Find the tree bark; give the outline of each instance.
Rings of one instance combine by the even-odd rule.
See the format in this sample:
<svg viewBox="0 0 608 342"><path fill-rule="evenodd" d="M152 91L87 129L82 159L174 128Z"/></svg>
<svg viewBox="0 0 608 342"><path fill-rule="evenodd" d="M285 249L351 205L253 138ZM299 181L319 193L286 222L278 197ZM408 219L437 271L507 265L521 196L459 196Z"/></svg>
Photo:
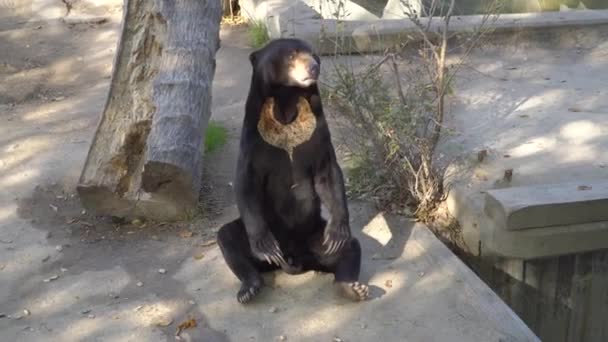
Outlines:
<svg viewBox="0 0 608 342"><path fill-rule="evenodd" d="M215 72L215 55L219 47L219 28L222 10L222 0L125 0L121 36L119 41L109 94L77 187L83 206L94 213L125 217L142 217L164 221L186 218L196 207L200 185L203 139L210 114L211 87Z"/></svg>

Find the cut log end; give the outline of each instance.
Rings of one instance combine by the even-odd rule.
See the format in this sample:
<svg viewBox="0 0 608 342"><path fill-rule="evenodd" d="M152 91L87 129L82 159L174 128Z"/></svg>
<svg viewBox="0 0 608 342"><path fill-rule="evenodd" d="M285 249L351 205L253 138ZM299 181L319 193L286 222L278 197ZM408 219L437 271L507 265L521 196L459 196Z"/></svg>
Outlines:
<svg viewBox="0 0 608 342"><path fill-rule="evenodd" d="M131 219L144 217L156 221L176 221L188 219L189 217L196 209L195 203L189 203L184 201L178 202L161 194L140 193L137 197L130 197L120 196L103 186L87 185L80 184L77 188L83 207L88 211L96 215L109 215Z"/></svg>
<svg viewBox="0 0 608 342"><path fill-rule="evenodd" d="M198 193L196 185L200 183L183 169L170 164L154 161L149 161L144 167L142 175L142 189L147 192L154 193L171 200L186 205L197 201Z"/></svg>

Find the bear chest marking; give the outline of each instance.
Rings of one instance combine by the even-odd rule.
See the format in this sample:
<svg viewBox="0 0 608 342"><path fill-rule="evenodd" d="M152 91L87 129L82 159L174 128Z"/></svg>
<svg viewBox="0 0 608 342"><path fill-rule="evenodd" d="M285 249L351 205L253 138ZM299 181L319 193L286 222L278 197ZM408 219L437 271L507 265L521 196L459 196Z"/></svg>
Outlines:
<svg viewBox="0 0 608 342"><path fill-rule="evenodd" d="M283 124L277 120L274 115L274 98L268 98L263 105L257 127L260 135L265 142L271 145L285 150L288 154L290 161L293 161L293 152L294 148L310 140L316 128L317 121L306 98L300 97L296 106L297 114L296 119L292 122L288 124Z"/></svg>

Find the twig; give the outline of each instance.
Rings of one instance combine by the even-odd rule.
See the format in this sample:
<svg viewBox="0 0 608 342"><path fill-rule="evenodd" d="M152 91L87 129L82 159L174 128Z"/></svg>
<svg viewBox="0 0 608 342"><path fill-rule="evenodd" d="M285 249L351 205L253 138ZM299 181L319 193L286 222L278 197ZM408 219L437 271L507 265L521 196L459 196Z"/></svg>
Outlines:
<svg viewBox="0 0 608 342"><path fill-rule="evenodd" d="M396 82L397 84L397 89L399 97L403 107L407 106L407 103L404 95L403 90L400 79L400 75L397 64L395 61L394 54L391 54L391 60Z"/></svg>
<svg viewBox="0 0 608 342"><path fill-rule="evenodd" d="M440 55L437 66L438 70L438 105L436 115L437 115L436 120L440 125L435 125L431 140L430 155L432 155L439 140L441 129L441 125L443 122L444 117L445 95L447 87L445 77L446 69L445 63L447 47L447 35L450 19L451 18L455 0L451 0L448 11L445 16L445 23L443 27L442 38L442 42L440 50Z"/></svg>

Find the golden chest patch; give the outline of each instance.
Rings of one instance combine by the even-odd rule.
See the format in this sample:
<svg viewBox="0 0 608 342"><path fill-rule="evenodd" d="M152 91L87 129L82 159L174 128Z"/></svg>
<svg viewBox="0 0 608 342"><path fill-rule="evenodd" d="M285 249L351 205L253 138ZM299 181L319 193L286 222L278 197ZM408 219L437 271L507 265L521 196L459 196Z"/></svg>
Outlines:
<svg viewBox="0 0 608 342"><path fill-rule="evenodd" d="M292 122L285 125L278 121L274 116L274 98L268 98L262 108L259 121L257 127L262 139L269 144L287 151L290 161L293 161L293 152L294 148L309 140L311 137L316 127L316 119L307 100L300 96L297 105L297 118Z"/></svg>

